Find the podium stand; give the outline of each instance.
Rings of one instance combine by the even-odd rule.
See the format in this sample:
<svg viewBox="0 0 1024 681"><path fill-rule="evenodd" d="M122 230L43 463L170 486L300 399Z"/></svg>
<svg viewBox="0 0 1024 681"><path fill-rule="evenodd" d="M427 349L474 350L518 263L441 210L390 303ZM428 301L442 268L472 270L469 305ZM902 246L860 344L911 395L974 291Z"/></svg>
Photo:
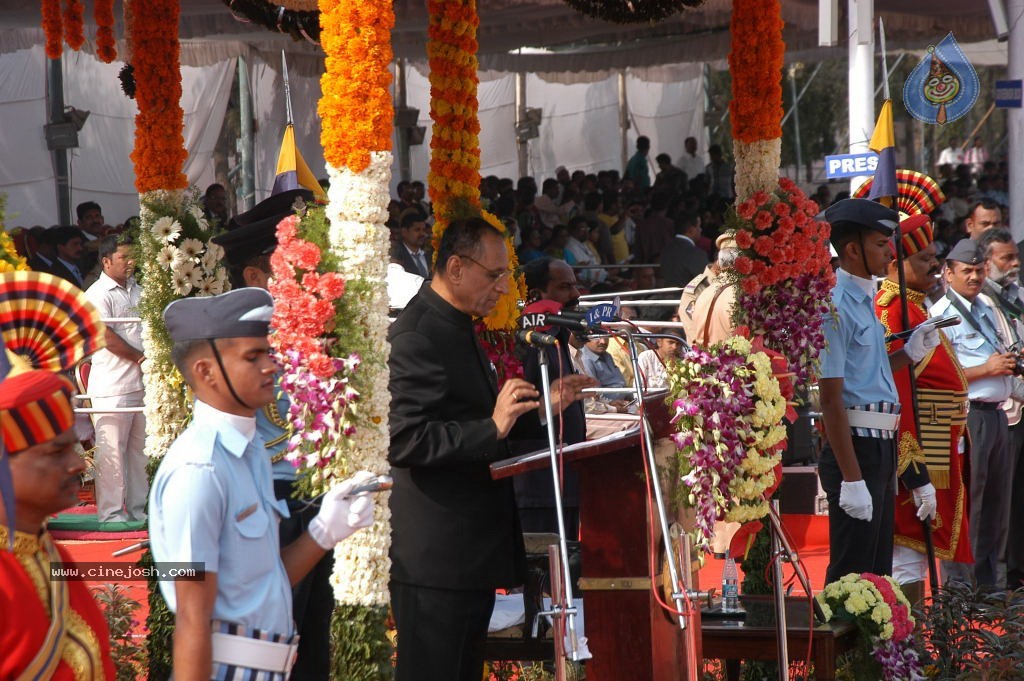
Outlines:
<svg viewBox="0 0 1024 681"><path fill-rule="evenodd" d="M656 518L649 518L643 455L638 426L614 435L566 447L562 452L565 462L573 462L579 475L582 577L579 582L584 601L584 627L593 658L586 663L589 681L672 681L685 678L683 635L675 619L662 610L651 591L648 541L653 537L655 554L661 556L660 532ZM546 450L491 464L492 477L500 478L550 467ZM645 406L656 437L662 437L669 431L664 391L645 398Z"/></svg>

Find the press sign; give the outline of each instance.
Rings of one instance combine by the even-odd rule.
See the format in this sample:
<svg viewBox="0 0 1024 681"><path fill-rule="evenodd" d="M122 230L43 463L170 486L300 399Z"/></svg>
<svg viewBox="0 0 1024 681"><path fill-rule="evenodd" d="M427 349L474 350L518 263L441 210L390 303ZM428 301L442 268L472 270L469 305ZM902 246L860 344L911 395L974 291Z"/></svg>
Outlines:
<svg viewBox="0 0 1024 681"><path fill-rule="evenodd" d="M871 175L875 173L878 163L878 155L873 152L826 156L825 162L826 178L833 179Z"/></svg>

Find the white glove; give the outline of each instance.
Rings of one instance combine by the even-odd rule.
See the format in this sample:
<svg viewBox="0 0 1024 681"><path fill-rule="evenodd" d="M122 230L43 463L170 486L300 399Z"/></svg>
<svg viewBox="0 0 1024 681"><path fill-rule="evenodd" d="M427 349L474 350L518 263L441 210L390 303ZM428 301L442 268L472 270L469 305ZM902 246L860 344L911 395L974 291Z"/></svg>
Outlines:
<svg viewBox="0 0 1024 681"><path fill-rule="evenodd" d="M324 494L321 500L321 509L308 525L308 532L317 544L326 550L331 550L338 543L360 529L370 526L373 522L374 500L369 494L362 494L354 498L345 498L353 488L376 476L366 471L360 471L348 479L337 484Z"/></svg>
<svg viewBox="0 0 1024 681"><path fill-rule="evenodd" d="M937 509L936 492L935 488L930 482L920 487L914 489L912 491L913 500L917 508L917 516L919 520L925 521L926 519L930 521L935 519Z"/></svg>
<svg viewBox="0 0 1024 681"><path fill-rule="evenodd" d="M912 362L916 363L921 361L931 349L935 348L940 342L939 332L930 321L926 321L918 326L913 332L907 340L904 346L904 350Z"/></svg>
<svg viewBox="0 0 1024 681"><path fill-rule="evenodd" d="M841 509L851 517L859 520L870 521L873 514L873 503L866 484L863 480L852 482L842 481L839 504Z"/></svg>

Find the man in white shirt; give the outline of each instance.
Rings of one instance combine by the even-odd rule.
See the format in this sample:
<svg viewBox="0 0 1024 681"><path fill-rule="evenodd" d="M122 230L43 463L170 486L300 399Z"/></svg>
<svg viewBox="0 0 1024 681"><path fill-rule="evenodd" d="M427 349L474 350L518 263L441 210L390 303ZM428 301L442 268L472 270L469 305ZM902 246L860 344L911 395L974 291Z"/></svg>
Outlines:
<svg viewBox="0 0 1024 681"><path fill-rule="evenodd" d="M941 151L938 159L937 166L950 165L956 167L964 162L964 152L961 146L959 137L954 136L950 138L948 146Z"/></svg>
<svg viewBox="0 0 1024 681"><path fill-rule="evenodd" d="M96 436L95 468L97 516L100 523L144 520L148 489L146 462L143 451L145 440L145 416L140 412L96 413L92 417ZM95 409L134 407L141 408L145 402L141 366L143 359L141 322L108 322L106 332L107 347L93 355L88 391ZM141 290L133 276L135 264L131 245L108 235L100 240L98 253L102 270L96 282L86 290L86 295L97 308L103 319L137 317Z"/></svg>
<svg viewBox="0 0 1024 681"><path fill-rule="evenodd" d="M687 137L684 143L685 152L678 161L678 166L682 171L686 173L687 178L690 182L696 177L704 173L706 164L703 158L697 154L697 140L693 137Z"/></svg>

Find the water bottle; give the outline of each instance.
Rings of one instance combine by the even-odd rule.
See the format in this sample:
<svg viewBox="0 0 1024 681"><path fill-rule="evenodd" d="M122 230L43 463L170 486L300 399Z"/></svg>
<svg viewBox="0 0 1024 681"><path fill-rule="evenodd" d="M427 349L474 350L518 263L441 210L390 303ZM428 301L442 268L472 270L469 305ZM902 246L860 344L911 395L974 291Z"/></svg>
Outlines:
<svg viewBox="0 0 1024 681"><path fill-rule="evenodd" d="M738 576L737 567L735 561L728 553L727 555L722 575L722 598L721 611L724 613L736 613L741 611L738 599Z"/></svg>

